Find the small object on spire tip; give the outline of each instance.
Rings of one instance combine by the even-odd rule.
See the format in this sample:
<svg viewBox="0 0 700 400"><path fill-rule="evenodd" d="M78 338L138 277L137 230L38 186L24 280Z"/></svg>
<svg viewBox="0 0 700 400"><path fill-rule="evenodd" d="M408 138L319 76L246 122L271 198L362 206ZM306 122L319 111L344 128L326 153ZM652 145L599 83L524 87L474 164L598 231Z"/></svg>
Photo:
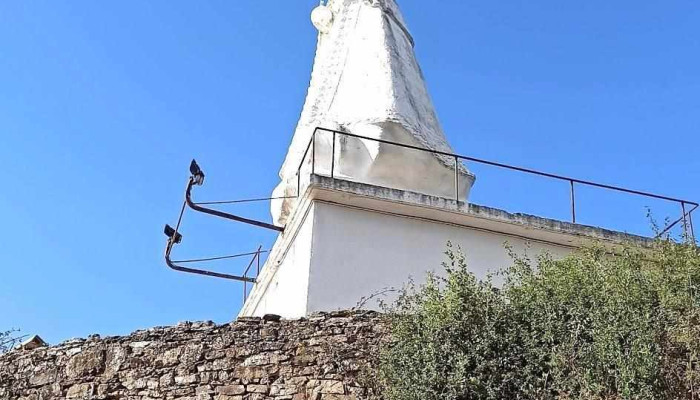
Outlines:
<svg viewBox="0 0 700 400"><path fill-rule="evenodd" d="M314 26L322 33L329 33L331 29L333 22L333 13L330 8L323 4L321 0L321 4L312 11L311 15L311 19Z"/></svg>

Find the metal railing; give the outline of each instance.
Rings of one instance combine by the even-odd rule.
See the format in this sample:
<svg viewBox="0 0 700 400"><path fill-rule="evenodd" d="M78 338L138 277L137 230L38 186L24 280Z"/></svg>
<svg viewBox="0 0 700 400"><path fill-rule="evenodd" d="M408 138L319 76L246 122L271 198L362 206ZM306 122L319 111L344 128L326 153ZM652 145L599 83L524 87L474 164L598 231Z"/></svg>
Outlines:
<svg viewBox="0 0 700 400"><path fill-rule="evenodd" d="M302 169L311 151L311 174L316 174L317 137L320 133L332 135L329 175L331 179L336 179L336 143L339 137L349 137L438 155L444 158L454 160L454 201L460 202L460 172L465 171L461 167L461 162L466 161L548 178L555 180L566 182L570 190L571 223L577 223L576 194L576 185L592 187L676 203L681 207L681 217L671 222L661 230L657 237L665 235L678 224L682 224L684 236L695 242L693 219L693 213L700 205L696 202L579 179L467 156L439 151L431 149L319 127L314 130L297 169L297 195L293 196L227 201L196 202L192 200L191 193L193 186L203 185L205 175L193 159L190 168L191 173L185 192L185 196L175 228L166 225L164 231L168 238L165 251L165 259L167 266L177 271L243 282L243 300L247 300L249 284L256 284L263 263L262 255L271 252L260 247L254 252L207 258L176 260L171 260L171 253L174 246L182 241L182 234L179 232L185 208L188 207L198 212L279 232L284 232L284 227L279 227L272 224L205 207L205 205L213 205L232 204L257 201L278 200L299 197L301 190ZM253 256L242 275L227 274L199 268L192 268L185 265L229 259L234 259ZM251 273L255 265L255 276Z"/></svg>
<svg viewBox="0 0 700 400"><path fill-rule="evenodd" d="M253 286L255 284L260 273L261 263L261 254L269 252L262 250L262 246L259 246L253 258L245 270L243 274L244 281L243 286L243 302L245 302L248 296L248 285L249 281L247 279L251 268L255 263L256 267L256 273L254 278L252 282Z"/></svg>
<svg viewBox="0 0 700 400"><path fill-rule="evenodd" d="M319 133L332 135L332 143L330 173L331 178L335 179L336 161L336 142L339 137L350 137L413 150L430 153L448 158L454 159L455 173L454 183L455 187L454 198L456 202L460 202L459 185L460 161L466 161L548 178L565 182L569 185L570 197L571 223L577 223L576 194L576 185L598 188L660 200L676 203L681 207L681 217L671 222L658 233L657 238L666 234L677 225L682 223L683 231L685 236L695 241L693 222L693 212L700 206L697 202L641 191L579 179L569 177L517 166L451 153L380 139L350 133L321 127L317 127L314 131L297 170L298 181L297 194L301 189L301 171L308 155L311 150L311 174L316 173L316 138Z"/></svg>

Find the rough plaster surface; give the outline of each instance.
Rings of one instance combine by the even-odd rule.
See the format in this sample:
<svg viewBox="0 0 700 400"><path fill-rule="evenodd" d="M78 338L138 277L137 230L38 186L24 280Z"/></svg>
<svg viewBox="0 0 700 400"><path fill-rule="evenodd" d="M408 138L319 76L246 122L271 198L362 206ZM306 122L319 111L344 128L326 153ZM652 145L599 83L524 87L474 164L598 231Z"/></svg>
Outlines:
<svg viewBox="0 0 700 400"><path fill-rule="evenodd" d="M360 400L368 398L369 392L362 384L363 368L371 368L386 329L379 314L363 312L339 312L330 314L318 314L302 320L280 321L248 318L226 325L215 325L211 323L183 323L173 327L159 327L136 332L128 336L71 340L54 347L25 351L19 350L0 356L0 398L29 400L52 399L120 399L143 400L159 399L204 400Z"/></svg>
<svg viewBox="0 0 700 400"><path fill-rule="evenodd" d="M330 0L325 7L314 12L314 22L319 28L318 45L306 101L287 156L280 172L281 182L274 192L275 197L297 195L297 171L303 160L309 164L313 158L317 173L329 174L331 159L336 163L335 173L343 178L442 196L455 195L455 159L360 139L338 138L334 155L332 134L320 131L316 140L314 157L303 158L315 127L321 127L452 153L437 117L413 49L413 39L394 0ZM280 225L284 224L295 201L291 198L272 202L273 219ZM460 163L458 178L460 182L459 192L462 201L466 200L475 178Z"/></svg>
<svg viewBox="0 0 700 400"><path fill-rule="evenodd" d="M507 242L517 254L529 254L532 258L545 252L556 258L563 258L571 252L571 248L538 242L531 242L526 239L491 232L431 221L323 203L316 205L313 250L308 287L307 314L322 310L335 310L357 305L362 299L371 297L379 293L384 293L365 303L364 307L380 310L379 300L391 303L399 295L395 290L403 287L411 277L418 285L423 283L428 272L433 272L440 276L445 276L442 264L446 259L444 252L448 241L461 248L464 253L470 271L480 279L485 279L487 275L513 263L503 245ZM495 283L500 285L500 278L496 275Z"/></svg>

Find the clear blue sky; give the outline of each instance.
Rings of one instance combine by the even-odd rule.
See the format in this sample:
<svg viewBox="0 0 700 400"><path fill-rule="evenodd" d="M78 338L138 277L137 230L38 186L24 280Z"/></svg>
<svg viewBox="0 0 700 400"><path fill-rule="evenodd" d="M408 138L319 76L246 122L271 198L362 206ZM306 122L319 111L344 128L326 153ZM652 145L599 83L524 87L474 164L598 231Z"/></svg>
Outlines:
<svg viewBox="0 0 700 400"><path fill-rule="evenodd" d="M172 272L164 266L162 224L176 220L190 159L195 156L208 174L208 183L198 194L202 200L267 196L273 188L305 96L315 45L315 33L308 16L317 0L227 1L18 1L0 1L0 151L4 183L0 191L0 328L17 327L53 342L93 333L122 334L141 328L187 320L229 321L237 314L242 296L240 284ZM695 200L700 199L698 146L700 142L700 4L696 1L529 1L401 0L402 8L417 43L416 49L440 117L451 143L459 153ZM480 176L473 192L473 202L556 218L567 218L568 194L566 185L470 166ZM191 256L248 251L275 238L266 232L189 213L184 227L185 241L177 254ZM680 212L661 203L587 190L580 190L580 222L648 234L644 206L651 206L659 219ZM237 208L248 215L270 220L266 204ZM221 264L222 270L239 271L240 263Z"/></svg>

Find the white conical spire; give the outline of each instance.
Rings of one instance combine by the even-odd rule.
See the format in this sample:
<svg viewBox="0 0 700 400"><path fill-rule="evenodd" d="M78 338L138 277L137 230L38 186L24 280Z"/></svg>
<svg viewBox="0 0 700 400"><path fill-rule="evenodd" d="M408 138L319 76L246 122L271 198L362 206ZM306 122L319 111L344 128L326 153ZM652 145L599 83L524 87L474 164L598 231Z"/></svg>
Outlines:
<svg viewBox="0 0 700 400"><path fill-rule="evenodd" d="M296 195L297 187L297 171L314 129L319 126L360 135L418 146L449 153L453 152L445 137L436 115L413 49L413 39L394 0L330 0L313 11L311 20L319 30L317 49L310 85L304 107L287 156L280 172L281 182L274 192L275 197ZM336 175L362 182L415 191L433 195L455 197L454 174L455 163L453 159L365 140L343 139L336 141ZM331 135L322 133L317 136L316 151L316 172L324 175L330 167ZM273 201L272 212L275 223L284 224L295 200ZM460 165L460 200L466 200L475 177Z"/></svg>

